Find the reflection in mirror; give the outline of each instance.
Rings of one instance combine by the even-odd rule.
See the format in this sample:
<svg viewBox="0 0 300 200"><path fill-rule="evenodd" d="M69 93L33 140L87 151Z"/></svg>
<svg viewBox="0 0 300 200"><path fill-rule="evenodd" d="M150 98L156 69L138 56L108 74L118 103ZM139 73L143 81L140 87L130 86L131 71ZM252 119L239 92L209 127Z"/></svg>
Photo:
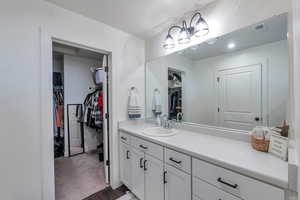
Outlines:
<svg viewBox="0 0 300 200"><path fill-rule="evenodd" d="M172 120L174 119L178 121L182 119L183 114L182 113L182 72L168 68L168 107L169 119Z"/></svg>
<svg viewBox="0 0 300 200"><path fill-rule="evenodd" d="M200 44L147 63L146 68L146 118L154 118L167 113L170 119L177 119L178 116L185 122L245 130L250 130L256 125L273 126L280 125L283 120L289 120L289 72L287 32L287 15L280 15L259 23L217 38L212 39Z"/></svg>

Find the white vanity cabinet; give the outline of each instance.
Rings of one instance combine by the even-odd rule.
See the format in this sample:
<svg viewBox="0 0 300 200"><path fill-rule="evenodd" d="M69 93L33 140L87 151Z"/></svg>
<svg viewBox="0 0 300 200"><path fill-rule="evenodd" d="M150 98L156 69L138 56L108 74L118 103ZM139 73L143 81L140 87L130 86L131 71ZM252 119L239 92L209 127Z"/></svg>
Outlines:
<svg viewBox="0 0 300 200"><path fill-rule="evenodd" d="M123 183L130 189L131 189L131 171L132 173L131 167L132 153L130 145L127 144L123 142L120 142L120 178Z"/></svg>
<svg viewBox="0 0 300 200"><path fill-rule="evenodd" d="M165 165L165 200L191 200L191 175L179 170L174 167L169 165Z"/></svg>
<svg viewBox="0 0 300 200"><path fill-rule="evenodd" d="M218 199L227 200L227 199L234 200L232 199L255 200L261 199L272 200L284 200L284 190L268 184L262 182L248 177L209 163L205 161L192 158L193 190L193 194L199 197L204 200L210 200L209 196L214 195L218 195ZM205 190L202 188L207 188Z"/></svg>
<svg viewBox="0 0 300 200"><path fill-rule="evenodd" d="M120 132L120 167L121 181L141 200L256 200L260 199L273 200L284 200L285 190L280 188L249 177L210 163L180 152L167 148L144 139Z"/></svg>
<svg viewBox="0 0 300 200"><path fill-rule="evenodd" d="M163 180L164 167L163 162L153 157L146 154L145 157L145 200L164 200L164 178Z"/></svg>
<svg viewBox="0 0 300 200"><path fill-rule="evenodd" d="M120 165L121 181L141 200L164 200L164 179L163 147L147 141L135 137L129 136L121 132L120 135ZM130 141L130 145L124 144L124 137L128 141Z"/></svg>
<svg viewBox="0 0 300 200"><path fill-rule="evenodd" d="M132 169L131 178L131 190L139 199L144 200L145 194L144 190L145 186L144 165L143 166L144 158L144 153L138 149L132 148L131 161L131 171Z"/></svg>

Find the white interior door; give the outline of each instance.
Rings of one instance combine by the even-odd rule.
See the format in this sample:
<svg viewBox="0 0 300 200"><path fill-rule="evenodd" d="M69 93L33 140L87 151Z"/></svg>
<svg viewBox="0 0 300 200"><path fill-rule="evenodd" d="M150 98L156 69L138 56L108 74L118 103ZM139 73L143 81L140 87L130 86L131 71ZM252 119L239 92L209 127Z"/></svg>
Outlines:
<svg viewBox="0 0 300 200"><path fill-rule="evenodd" d="M225 127L229 128L247 130L251 130L255 126L261 124L262 116L262 101L261 96L262 84L261 65L259 64L252 65L243 67L237 67L229 69L221 70L218 73L218 98L219 106L218 110L219 118L219 125Z"/></svg>
<svg viewBox="0 0 300 200"><path fill-rule="evenodd" d="M145 200L164 200L164 182L163 178L164 168L163 162L146 154L145 157Z"/></svg>
<svg viewBox="0 0 300 200"><path fill-rule="evenodd" d="M110 162L109 151L110 153L109 140L109 130L108 132L109 122L108 120L105 116L105 114L109 112L108 109L108 104L109 102L107 101L108 93L108 72L104 72L106 71L103 69L103 73L105 73L103 81L103 92L102 90L103 96L103 138L104 158L105 166L104 164L105 181L108 185L109 183L109 171L110 166L109 166ZM103 59L106 59L107 56L104 56ZM108 161L109 163L107 163Z"/></svg>

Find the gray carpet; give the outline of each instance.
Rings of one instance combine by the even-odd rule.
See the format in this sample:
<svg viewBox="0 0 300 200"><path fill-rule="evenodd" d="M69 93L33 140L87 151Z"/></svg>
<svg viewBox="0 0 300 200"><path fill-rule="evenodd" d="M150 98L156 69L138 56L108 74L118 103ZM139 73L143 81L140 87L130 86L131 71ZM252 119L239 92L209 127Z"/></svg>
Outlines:
<svg viewBox="0 0 300 200"><path fill-rule="evenodd" d="M104 162L100 163L98 160L98 155L94 153L87 153L68 158L61 158L55 159L55 186L56 200L81 200L97 192L102 190L108 186L105 182L104 169Z"/></svg>

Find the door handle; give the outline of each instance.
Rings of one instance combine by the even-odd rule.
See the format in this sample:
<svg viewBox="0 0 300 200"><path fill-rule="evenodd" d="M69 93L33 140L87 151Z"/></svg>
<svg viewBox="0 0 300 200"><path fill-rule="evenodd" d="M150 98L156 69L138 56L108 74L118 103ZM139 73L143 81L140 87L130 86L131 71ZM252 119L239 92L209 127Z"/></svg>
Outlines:
<svg viewBox="0 0 300 200"><path fill-rule="evenodd" d="M126 153L126 158L129 159L130 159L129 155L130 151L128 149Z"/></svg>
<svg viewBox="0 0 300 200"><path fill-rule="evenodd" d="M258 122L259 120L260 122L260 118L259 117L255 117L254 120Z"/></svg>
<svg viewBox="0 0 300 200"><path fill-rule="evenodd" d="M143 158L140 158L140 168L143 168Z"/></svg>
<svg viewBox="0 0 300 200"><path fill-rule="evenodd" d="M144 166L144 171L147 171L146 164L147 164L147 160L144 160L144 164L143 162Z"/></svg>
<svg viewBox="0 0 300 200"><path fill-rule="evenodd" d="M166 184L167 182L166 178L167 172L168 171L164 171L163 176L163 183Z"/></svg>
<svg viewBox="0 0 300 200"><path fill-rule="evenodd" d="M217 179L217 181L223 184L233 188L235 189L239 186L236 184L234 184L234 185L229 183L222 180L221 177Z"/></svg>

